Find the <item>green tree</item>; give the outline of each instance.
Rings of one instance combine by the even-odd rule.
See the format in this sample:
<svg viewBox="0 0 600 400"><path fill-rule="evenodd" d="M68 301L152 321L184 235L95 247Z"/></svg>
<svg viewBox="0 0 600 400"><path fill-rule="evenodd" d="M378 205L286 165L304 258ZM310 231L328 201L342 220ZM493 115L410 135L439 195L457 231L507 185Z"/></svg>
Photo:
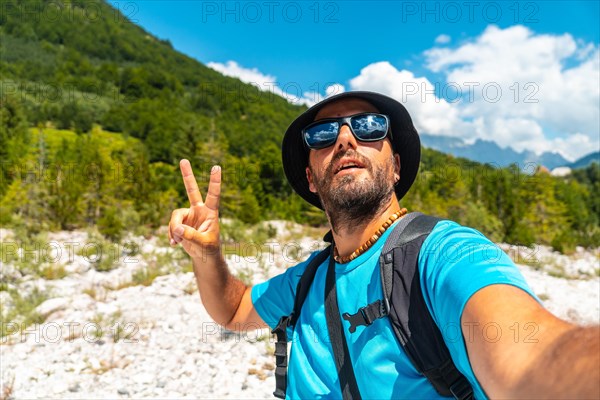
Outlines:
<svg viewBox="0 0 600 400"><path fill-rule="evenodd" d="M6 98L0 100L0 160L2 160L1 166L0 185L0 196L4 194L6 190L14 178L14 174L19 172L20 168L19 161L25 156L29 149L28 147L31 141L31 136L28 127L28 123L22 106L16 99L10 96L6 96Z"/></svg>

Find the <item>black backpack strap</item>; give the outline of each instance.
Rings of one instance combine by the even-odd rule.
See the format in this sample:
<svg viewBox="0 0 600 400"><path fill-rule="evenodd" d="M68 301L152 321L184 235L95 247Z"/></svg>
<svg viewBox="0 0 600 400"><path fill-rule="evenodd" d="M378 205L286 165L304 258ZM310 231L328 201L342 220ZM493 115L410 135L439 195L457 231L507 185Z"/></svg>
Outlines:
<svg viewBox="0 0 600 400"><path fill-rule="evenodd" d="M287 342L288 344L287 330L290 320L289 316L283 316L279 321L277 326L273 329L271 333L276 335L275 351L274 352L276 364L274 375L275 377L275 390L272 394L278 398L285 399L287 387L287 373L288 355Z"/></svg>
<svg viewBox="0 0 600 400"><path fill-rule="evenodd" d="M331 246L328 246L313 258L303 273L298 283L296 291L293 310L291 316L291 326L294 326L300 314L304 302L307 296L319 266L327 259L331 252Z"/></svg>
<svg viewBox="0 0 600 400"><path fill-rule="evenodd" d="M396 226L387 240L380 257L381 276L385 299L389 299L389 318L397 338L416 369L427 378L441 396L452 396L458 399L470 399L474 396L471 385L455 366L441 333L427 307L421 288L418 267L418 257L423 242L440 219L418 213L406 215L411 218L405 222L403 226Z"/></svg>
<svg viewBox="0 0 600 400"><path fill-rule="evenodd" d="M431 228L427 232L427 227L432 223L431 221L426 225L420 225L418 220L416 225L410 223L417 218L428 217L419 212L414 212L406 215L398 222L388 237L381 252L380 261L380 267L381 277L384 295L383 297L386 309L389 313L390 306L389 301L391 297L393 278L393 258L391 252L394 248L402 245L413 240L415 236L419 236L419 232L424 228L426 230L422 233L429 233L437 221L437 218ZM382 257L387 254L385 261Z"/></svg>
<svg viewBox="0 0 600 400"><path fill-rule="evenodd" d="M327 273L325 289L325 301L326 319L340 386L343 400L357 400L361 399L345 336L343 329L337 298L335 268L335 262L332 253L330 260Z"/></svg>
<svg viewBox="0 0 600 400"><path fill-rule="evenodd" d="M303 304L307 296L318 267L323 263L330 253L330 246L318 254L312 259L302 275L296 289L294 304L291 314L280 318L277 326L273 329L271 333L276 335L275 352L276 364L275 373L276 389L274 393L275 397L285 399L287 387L288 345L287 328L295 325L300 313Z"/></svg>

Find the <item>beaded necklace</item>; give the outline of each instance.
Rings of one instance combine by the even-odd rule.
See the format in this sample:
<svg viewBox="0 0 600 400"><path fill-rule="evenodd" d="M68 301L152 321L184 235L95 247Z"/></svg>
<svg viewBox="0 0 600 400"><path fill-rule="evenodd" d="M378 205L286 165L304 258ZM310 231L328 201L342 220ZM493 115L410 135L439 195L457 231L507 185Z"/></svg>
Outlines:
<svg viewBox="0 0 600 400"><path fill-rule="evenodd" d="M353 260L368 250L395 221L404 216L407 212L407 208L403 208L391 215L388 220L385 221L380 228L376 230L374 234L363 244L348 256L344 257L337 255L337 249L334 248L336 255L334 255L334 259L336 262L341 264L349 262Z"/></svg>

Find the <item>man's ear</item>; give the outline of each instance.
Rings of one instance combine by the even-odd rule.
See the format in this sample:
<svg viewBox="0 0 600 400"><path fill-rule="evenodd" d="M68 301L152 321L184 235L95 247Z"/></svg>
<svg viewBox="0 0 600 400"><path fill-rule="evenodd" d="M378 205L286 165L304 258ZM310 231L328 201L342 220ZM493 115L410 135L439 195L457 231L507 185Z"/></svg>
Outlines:
<svg viewBox="0 0 600 400"><path fill-rule="evenodd" d="M394 183L396 184L399 182L400 178L400 169L401 171L400 157L398 153L394 153L393 157L394 159Z"/></svg>
<svg viewBox="0 0 600 400"><path fill-rule="evenodd" d="M309 190L314 193L318 193L317 192L316 188L313 182L313 179L312 172L309 167L306 167L306 175L308 182L309 186Z"/></svg>

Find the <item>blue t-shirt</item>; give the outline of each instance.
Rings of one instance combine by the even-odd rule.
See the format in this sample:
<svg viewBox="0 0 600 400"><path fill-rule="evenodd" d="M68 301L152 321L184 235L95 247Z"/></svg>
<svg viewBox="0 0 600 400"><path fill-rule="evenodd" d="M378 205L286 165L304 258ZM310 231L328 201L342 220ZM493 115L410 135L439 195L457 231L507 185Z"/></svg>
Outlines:
<svg viewBox="0 0 600 400"><path fill-rule="evenodd" d="M479 232L450 221L439 221L424 243L419 254L419 270L424 299L444 338L455 364L471 383L476 398L486 398L470 366L460 326L461 315L468 300L479 289L492 284L507 284L516 286L533 295L525 280L509 257ZM350 355L361 394L363 399L420 398L442 398L424 376L418 373L398 343L388 318L379 318L369 326L358 326L354 333L349 332L349 321L342 320ZM292 343L288 369L287 398L342 398L327 328L324 304L325 280L328 258L317 272L293 332L289 332ZM347 264L336 264L336 286L340 313L354 314L358 309L383 297L379 266L379 256L386 239L394 227L390 227L369 250ZM252 288L252 301L260 317L273 328L282 316L289 314L292 310L297 282L316 252L304 262L290 268L286 272Z"/></svg>

